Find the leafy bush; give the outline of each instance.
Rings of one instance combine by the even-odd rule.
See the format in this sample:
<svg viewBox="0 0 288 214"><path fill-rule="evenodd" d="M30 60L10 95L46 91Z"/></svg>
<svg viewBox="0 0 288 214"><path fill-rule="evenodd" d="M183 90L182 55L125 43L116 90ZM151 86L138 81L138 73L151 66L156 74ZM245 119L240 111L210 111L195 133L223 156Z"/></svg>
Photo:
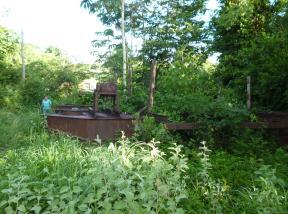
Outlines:
<svg viewBox="0 0 288 214"><path fill-rule="evenodd" d="M48 92L46 86L44 85L44 81L34 78L36 79L27 79L22 85L22 87L20 91L21 94L22 102L25 106L36 106L37 104L40 105L41 103L41 101Z"/></svg>
<svg viewBox="0 0 288 214"><path fill-rule="evenodd" d="M134 113L138 111L143 108L146 104L147 102L147 98L148 90L143 83L139 82L140 83L134 84L132 86L132 96L123 95L123 90L121 84L120 86L118 90L118 91L120 95L120 105L121 111L125 112Z"/></svg>
<svg viewBox="0 0 288 214"><path fill-rule="evenodd" d="M15 89L15 87L9 85L3 86L1 84L0 89L0 107L2 107L12 109L20 109L21 107L21 103L19 103L19 101L21 97L19 91L20 90Z"/></svg>
<svg viewBox="0 0 288 214"><path fill-rule="evenodd" d="M157 149L155 142L144 144L130 144L128 140L123 138L116 145L112 144L108 147L91 148L86 150L73 141L62 138L57 142L43 142L40 135L35 146L26 150L20 150L7 153L1 162L1 190L0 197L2 210L7 213L18 212L30 212L41 213L45 212L68 213L90 213L96 210L102 213L121 213L125 212L142 213L183 213L180 204L181 200L187 197L186 193L185 174L187 167L187 160L181 155L179 146L170 147L171 156L168 160L163 159L165 154Z"/></svg>
<svg viewBox="0 0 288 214"><path fill-rule="evenodd" d="M287 191L283 193L283 189L276 188L280 185L283 184L283 180L279 179L275 174L276 170L267 165L263 165L255 172L258 177L255 181L255 185L251 188L246 189L240 192L241 198L238 203L237 206L239 210L250 210L259 213L284 213L287 208L288 196Z"/></svg>
<svg viewBox="0 0 288 214"><path fill-rule="evenodd" d="M154 117L150 117L146 116L141 120L139 119L135 121L135 137L139 140L147 142L148 141L154 138L155 139L158 141L167 142L165 143L173 141L173 136L168 131L163 125L164 124L156 123Z"/></svg>
<svg viewBox="0 0 288 214"><path fill-rule="evenodd" d="M96 147L95 145L85 146L72 138L51 134L43 130L43 121L39 114L29 111L12 113L1 109L0 114L0 146L1 150L0 167L0 213L32 213L82 213L105 212L122 213L126 212L143 213L233 213L244 212L248 213L267 212L285 213L288 209L287 205L287 171L287 152L282 149L278 149L274 152L265 149L262 156L256 156L248 152L244 153L231 153L221 150L209 150L206 143L202 143L199 150L185 146L180 152L180 147L172 144L181 140L171 136L163 126L156 124L153 118L146 117L142 123L138 124L138 130L132 139L121 138L113 144ZM161 143L153 141L147 144L140 140L155 138L165 140ZM189 161L182 155L183 151L188 154Z"/></svg>
<svg viewBox="0 0 288 214"><path fill-rule="evenodd" d="M199 152L197 155L200 159L199 167L195 181L194 186L194 191L189 190L189 198L198 198L196 199L202 202L198 203L187 205L191 209L204 209L212 213L222 213L225 208L225 204L227 207L227 198L228 194L227 190L229 189L228 185L222 182L218 178L217 180L210 176L210 170L212 169L212 165L209 156L210 150L206 147L206 142L202 141L199 148ZM205 203L205 207L201 206L201 203Z"/></svg>
<svg viewBox="0 0 288 214"><path fill-rule="evenodd" d="M190 56L181 60L177 60L169 67L161 70L161 75L158 76L154 110L169 117L172 121L183 121L192 122L196 124L198 128L194 133L193 138L198 142L204 140L210 145L212 144L216 144L221 146L225 144L224 139L228 141L233 132L234 128L246 118L248 118L248 112L242 104L238 102L233 91L223 87L213 76L214 71L214 67L208 64L203 63L200 59L194 56ZM194 61L190 61L192 57Z"/></svg>
<svg viewBox="0 0 288 214"><path fill-rule="evenodd" d="M0 109L0 149L2 150L11 147L17 148L18 146L23 144L28 137L43 129L43 121L39 113L36 108L35 112L29 111L24 112L19 111L15 113L6 110Z"/></svg>
<svg viewBox="0 0 288 214"><path fill-rule="evenodd" d="M204 210L209 213L283 213L287 213L287 182L276 175L276 169L250 157L238 157L222 152L217 152L213 155L210 155L211 151L207 147L205 142L202 142L198 154L194 153L194 156L190 165L190 174L197 175L191 178L191 182L187 183L189 187L189 197L185 206L186 210L202 212ZM188 201L193 201L193 203L188 203ZM282 177L286 179L284 175Z"/></svg>

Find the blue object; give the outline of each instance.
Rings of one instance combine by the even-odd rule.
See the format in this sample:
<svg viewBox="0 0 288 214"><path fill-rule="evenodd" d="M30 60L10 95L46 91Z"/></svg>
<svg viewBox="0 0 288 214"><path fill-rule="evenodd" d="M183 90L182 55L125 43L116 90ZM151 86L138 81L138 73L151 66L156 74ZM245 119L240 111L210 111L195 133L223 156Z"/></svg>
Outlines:
<svg viewBox="0 0 288 214"><path fill-rule="evenodd" d="M46 113L50 111L52 104L52 103L50 99L43 99L42 102L42 108L44 113Z"/></svg>

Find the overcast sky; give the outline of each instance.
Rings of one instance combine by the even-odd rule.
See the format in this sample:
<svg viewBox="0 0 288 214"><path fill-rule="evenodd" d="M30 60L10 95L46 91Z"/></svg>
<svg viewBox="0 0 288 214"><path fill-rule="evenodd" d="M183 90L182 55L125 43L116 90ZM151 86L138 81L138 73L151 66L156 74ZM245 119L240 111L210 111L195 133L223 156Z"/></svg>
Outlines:
<svg viewBox="0 0 288 214"><path fill-rule="evenodd" d="M31 43L40 47L44 48L51 45L57 47L66 52L68 56L73 57L76 61L81 62L92 63L94 58L90 53L92 49L91 46L91 42L94 38L94 32L103 30L102 24L96 19L95 15L89 15L89 12L80 7L81 0L0 0L0 24L13 30L20 34L23 29L25 42ZM216 9L216 0L210 0L208 4L209 9Z"/></svg>

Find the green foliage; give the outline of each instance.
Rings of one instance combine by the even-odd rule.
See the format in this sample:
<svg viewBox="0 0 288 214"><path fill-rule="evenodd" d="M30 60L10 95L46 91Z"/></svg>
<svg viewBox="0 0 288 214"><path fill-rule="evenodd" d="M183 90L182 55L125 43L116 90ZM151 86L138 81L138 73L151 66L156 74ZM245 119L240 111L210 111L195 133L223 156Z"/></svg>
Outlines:
<svg viewBox="0 0 288 214"><path fill-rule="evenodd" d="M246 95L246 78L249 74L252 79L252 94L254 107L258 108L274 110L287 110L287 74L286 69L288 65L286 60L288 51L287 46L287 29L285 25L287 17L287 1L261 1L249 0L247 1L222 1L223 4L217 15L213 19L214 33L213 50L221 53L219 65L217 69L216 76L224 85L234 89L239 96L239 99L244 103Z"/></svg>
<svg viewBox="0 0 288 214"><path fill-rule="evenodd" d="M108 147L104 147L85 149L75 142L62 138L57 142L45 142L40 134L35 140L36 145L28 150L19 150L15 152L10 152L1 160L6 164L1 164L1 209L6 212L10 210L27 212L28 211L43 212L80 213L97 211L105 213L110 212L157 213L161 212L184 213L178 204L186 197L185 182L183 175L187 169L187 160L181 155L179 146L170 147L171 156L168 160L163 159L164 153L159 151L154 143L149 143L144 145L132 144L125 138L117 142L117 146L112 144Z"/></svg>
<svg viewBox="0 0 288 214"><path fill-rule="evenodd" d="M163 150L163 148L167 148L172 144L170 143L175 143L176 137L177 136L172 136L164 126L163 124L156 123L154 117L149 117L145 116L142 120L139 120L135 121L135 133L134 137L138 140L140 140L146 142L151 141L149 140L154 139L161 142L160 145Z"/></svg>
<svg viewBox="0 0 288 214"><path fill-rule="evenodd" d="M21 74L21 66L18 54L19 46L15 33L0 26L0 35L1 39L0 48L0 107L5 107L20 108L20 106L35 106L40 103L42 98L47 95L54 99L62 99L72 95L72 90L76 88L81 81L91 76L90 69L90 65L82 64L74 64L70 63L66 56L62 54L59 49L51 46L44 52L39 49L39 48L29 44L25 45L26 79L25 81L20 82Z"/></svg>
<svg viewBox="0 0 288 214"><path fill-rule="evenodd" d="M0 65L5 60L13 58L11 57L17 50L17 37L14 33L7 29L1 26L0 27Z"/></svg>
<svg viewBox="0 0 288 214"><path fill-rule="evenodd" d="M91 76L89 65L72 64L58 48L50 47L44 52L31 45L25 47L27 78L25 83L20 83L20 67L18 39L14 32L0 26L0 106L12 109L15 113L0 110L0 202L0 212L11 213L45 212L64 213L127 213L288 213L287 151L275 147L274 141L265 138L265 134L261 131L239 129L238 125L244 119L249 119L249 115L244 105L246 97L246 75L252 76L252 93L253 107L261 109L286 110L288 106L287 41L287 1L227 0L219 1L220 7L211 21L210 37L207 37L207 25L198 17L205 12L205 1L134 0L125 2L126 31L144 40L142 47L135 51L131 41L131 48L126 40L130 65L133 72L131 81L132 95L123 94L123 86L119 84L121 111L134 113L146 105L150 66L149 59L158 59L155 103L153 111L166 115L174 121L194 122L199 129L190 133L182 133L182 139L173 133L169 133L162 124L157 124L153 118L146 117L136 122L136 134L130 139L123 138L108 146L84 146L76 140L60 135L49 134L43 130L44 122L39 113L31 113L31 106L38 104L45 94L51 96L54 103L92 104L92 93L86 93L79 96L78 85L81 80ZM97 48L106 46L108 50L101 58L101 73L94 74L97 80L122 82L120 72L122 68L122 46L117 44L117 30L120 25L120 1L82 0L81 5L97 15L106 26L115 25L116 31L109 29L96 34L101 37L92 43ZM218 66L206 61L208 47L211 51L220 53ZM179 146L172 144L177 142L185 144L183 151L189 160L183 156ZM204 140L199 150L195 149L199 142ZM28 108L21 111L21 105Z"/></svg>
<svg viewBox="0 0 288 214"><path fill-rule="evenodd" d="M18 44L17 37L15 33L1 26L0 27L0 107L7 106L13 106L18 98L18 94L15 90L15 85L19 83L20 79L20 72L17 66L18 66L16 54L18 50Z"/></svg>
<svg viewBox="0 0 288 214"><path fill-rule="evenodd" d="M133 84L132 87L132 96L128 96L128 97L123 95L121 88L119 89L119 93L121 98L120 103L120 107L121 111L125 112L134 113L138 111L143 108L144 105L145 107L147 100L147 90L144 85L139 83L140 84Z"/></svg>
<svg viewBox="0 0 288 214"><path fill-rule="evenodd" d="M0 167L0 211L5 213L14 212L33 212L37 213L50 212L73 213L96 212L175 213L245 213L272 212L283 213L287 212L287 189L288 185L287 174L287 152L282 149L274 151L264 150L262 156L258 157L248 153L239 155L219 150L210 151L205 142L201 143L199 150L190 149L186 146L182 147L171 144L172 140L179 142L160 125L156 124L152 118L146 118L138 126L137 133L131 140L123 137L112 144L99 146L81 144L76 140L60 135L48 134L43 128L43 121L39 114L29 111L12 113L2 109L0 116L0 146L1 150ZM140 140L150 137L163 140L160 144L154 140L147 144ZM181 154L186 150L190 152L189 161Z"/></svg>
<svg viewBox="0 0 288 214"><path fill-rule="evenodd" d="M43 124L42 119L39 111L38 113L36 108L33 113L30 108L29 111L25 111L26 109L21 112L10 112L6 110L0 109L0 151L9 148L16 148L20 146L24 146L25 141L29 138L29 135L33 134L43 129Z"/></svg>
<svg viewBox="0 0 288 214"><path fill-rule="evenodd" d="M201 141L201 146L199 147L200 153L199 151L198 156L200 156L200 164L201 168L198 174L199 179L198 184L199 191L200 191L202 196L204 196L205 203L209 203L208 207L210 207L211 212L216 212L218 213L222 211L221 200L224 200L225 194L226 189L227 191L227 186L223 185L220 181L216 181L209 176L209 170L210 170L212 166L210 162L209 155L211 151L206 147L206 143L204 140L202 143Z"/></svg>
<svg viewBox="0 0 288 214"><path fill-rule="evenodd" d="M212 77L213 70L206 70L204 66L196 56L192 62L190 61L192 56L180 60L176 61L168 68L162 71L162 73L158 80L158 85L156 97L156 110L161 111L161 109L165 109L172 118L176 120L184 120L198 122L199 120L203 120L211 118L220 119L219 124L225 125L221 119L226 117L226 119L237 115L243 110L239 107L237 102L234 98L232 92L222 87Z"/></svg>
<svg viewBox="0 0 288 214"><path fill-rule="evenodd" d="M41 101L46 94L45 86L41 80L37 79L27 79L22 85L20 92L21 92L22 103L27 106L38 104L40 105L41 103Z"/></svg>
<svg viewBox="0 0 288 214"><path fill-rule="evenodd" d="M0 107L3 107L15 109L19 108L21 105L19 102L21 96L18 90L15 89L15 87L9 85L3 86L1 84L0 89Z"/></svg>
<svg viewBox="0 0 288 214"><path fill-rule="evenodd" d="M193 122L198 129L193 133L197 143L204 139L210 144L215 142L219 145L226 143L216 139L229 139L229 136L233 133L233 129L246 118L248 118L248 112L244 106L239 103L233 91L224 87L213 78L214 66L210 66L207 62L203 63L200 56L191 55L186 57L183 56L173 62L170 67L161 70L157 80L157 89L155 99L155 104L154 111L168 116L173 121L182 121ZM192 57L194 61L190 61Z"/></svg>
<svg viewBox="0 0 288 214"><path fill-rule="evenodd" d="M275 174L276 169L272 169L266 165L262 165L259 170L255 172L258 176L256 186L248 189L241 192L242 200L238 209L241 210L254 210L259 213L283 213L288 207L284 205L287 203L287 192L282 195L277 187L276 187L279 182L283 183L282 179L277 178Z"/></svg>
<svg viewBox="0 0 288 214"><path fill-rule="evenodd" d="M251 156L237 156L220 151L210 154L212 152L207 147L205 142L202 141L199 154L194 153L191 161L190 170L190 174L197 175L193 177L190 184L188 201L194 201L194 203L186 203L186 209L196 213L200 210L205 212L212 213L243 213L285 213L287 210L287 182L278 177L276 170ZM267 158L267 162L276 163ZM285 165L281 167L287 168ZM280 176L284 178L287 176Z"/></svg>

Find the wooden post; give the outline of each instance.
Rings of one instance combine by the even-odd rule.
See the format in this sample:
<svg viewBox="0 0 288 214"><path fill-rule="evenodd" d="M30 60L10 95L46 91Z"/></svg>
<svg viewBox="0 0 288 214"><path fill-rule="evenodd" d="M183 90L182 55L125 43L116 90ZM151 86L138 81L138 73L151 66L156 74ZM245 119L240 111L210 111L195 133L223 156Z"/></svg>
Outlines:
<svg viewBox="0 0 288 214"><path fill-rule="evenodd" d="M118 78L118 75L117 70L115 67L113 70L113 79L115 80L113 80L116 85L118 81L117 82Z"/></svg>
<svg viewBox="0 0 288 214"><path fill-rule="evenodd" d="M247 76L247 107L250 111L251 107L251 103L252 105L251 100L251 76Z"/></svg>
<svg viewBox="0 0 288 214"><path fill-rule="evenodd" d="M93 105L94 117L95 117L97 112L98 112L99 109L98 108L99 97L98 93L99 89L99 85L97 82L96 89L94 91L94 97L93 95L94 100L93 101Z"/></svg>
<svg viewBox="0 0 288 214"><path fill-rule="evenodd" d="M153 106L154 102L155 83L156 77L156 68L157 64L156 60L152 60L151 69L151 73L149 89L149 94L147 108L148 112L150 112Z"/></svg>

